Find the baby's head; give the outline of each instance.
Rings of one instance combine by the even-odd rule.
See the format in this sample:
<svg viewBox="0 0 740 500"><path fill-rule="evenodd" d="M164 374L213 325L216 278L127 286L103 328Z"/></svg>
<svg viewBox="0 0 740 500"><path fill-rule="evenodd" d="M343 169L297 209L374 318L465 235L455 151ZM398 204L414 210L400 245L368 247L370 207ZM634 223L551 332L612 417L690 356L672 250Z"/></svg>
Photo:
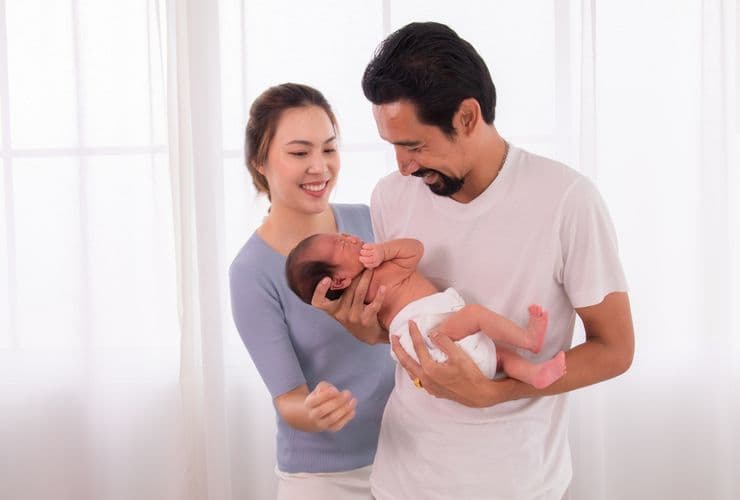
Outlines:
<svg viewBox="0 0 740 500"><path fill-rule="evenodd" d="M364 265L359 261L360 251L364 242L359 238L353 235L334 233L321 233L309 237L301 241L289 254L286 261L286 276L289 287L306 303L310 304L315 288L321 280L327 276L331 278L332 282L326 296L331 300L338 298L354 279L364 271Z"/></svg>

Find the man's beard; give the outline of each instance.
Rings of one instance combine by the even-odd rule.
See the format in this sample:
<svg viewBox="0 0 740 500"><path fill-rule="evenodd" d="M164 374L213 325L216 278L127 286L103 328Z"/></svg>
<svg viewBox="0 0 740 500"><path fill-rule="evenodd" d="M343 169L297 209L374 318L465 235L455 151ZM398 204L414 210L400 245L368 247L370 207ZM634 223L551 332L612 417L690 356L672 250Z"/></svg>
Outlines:
<svg viewBox="0 0 740 500"><path fill-rule="evenodd" d="M433 184L426 184L434 194L441 196L450 197L458 192L463 187L464 179L450 177L436 170L421 167L410 175L422 178L429 173L436 174L437 178Z"/></svg>

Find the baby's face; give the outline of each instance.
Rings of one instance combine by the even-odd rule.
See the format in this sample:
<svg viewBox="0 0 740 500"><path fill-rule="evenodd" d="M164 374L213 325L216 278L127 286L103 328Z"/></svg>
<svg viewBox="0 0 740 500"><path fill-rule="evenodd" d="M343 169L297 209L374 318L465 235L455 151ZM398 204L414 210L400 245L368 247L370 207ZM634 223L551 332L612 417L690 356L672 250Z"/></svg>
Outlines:
<svg viewBox="0 0 740 500"><path fill-rule="evenodd" d="M360 251L364 243L360 238L347 234L340 233L336 234L326 234L318 236L312 245L310 254L312 259L320 260L337 267L336 273L352 278L362 273L364 269L363 264L359 261Z"/></svg>

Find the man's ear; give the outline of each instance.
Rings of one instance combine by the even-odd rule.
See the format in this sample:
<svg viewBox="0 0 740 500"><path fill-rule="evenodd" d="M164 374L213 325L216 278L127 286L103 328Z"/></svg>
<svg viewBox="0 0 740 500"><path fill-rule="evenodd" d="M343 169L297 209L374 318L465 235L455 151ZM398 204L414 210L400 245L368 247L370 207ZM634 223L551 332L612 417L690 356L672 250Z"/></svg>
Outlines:
<svg viewBox="0 0 740 500"><path fill-rule="evenodd" d="M351 283L352 279L350 277L341 275L337 275L332 278L332 282L330 286L330 290L338 290L348 288Z"/></svg>
<svg viewBox="0 0 740 500"><path fill-rule="evenodd" d="M467 98L461 102L453 118L453 125L459 134L466 135L470 135L482 118L479 102L474 98Z"/></svg>

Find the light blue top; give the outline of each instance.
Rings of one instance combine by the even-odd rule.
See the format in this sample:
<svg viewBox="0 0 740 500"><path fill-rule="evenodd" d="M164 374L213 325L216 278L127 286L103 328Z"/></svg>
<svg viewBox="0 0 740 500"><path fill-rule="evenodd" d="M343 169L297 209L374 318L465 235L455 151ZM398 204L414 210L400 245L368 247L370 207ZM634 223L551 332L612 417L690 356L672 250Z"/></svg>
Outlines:
<svg viewBox="0 0 740 500"><path fill-rule="evenodd" d="M285 276L285 257L268 246L255 232L237 255L230 268L232 312L239 333L268 389L274 398L304 384L311 390L322 380L333 384L340 390L349 389L357 400L356 415L340 432L309 433L291 428L277 413L277 467L283 472L338 472L365 466L373 462L383 410L393 385L394 364L389 355L387 343L371 346L358 341L337 322L325 313L304 303L289 289ZM366 241L374 241L368 207L364 205L338 205L332 205L339 231L357 235Z"/></svg>

